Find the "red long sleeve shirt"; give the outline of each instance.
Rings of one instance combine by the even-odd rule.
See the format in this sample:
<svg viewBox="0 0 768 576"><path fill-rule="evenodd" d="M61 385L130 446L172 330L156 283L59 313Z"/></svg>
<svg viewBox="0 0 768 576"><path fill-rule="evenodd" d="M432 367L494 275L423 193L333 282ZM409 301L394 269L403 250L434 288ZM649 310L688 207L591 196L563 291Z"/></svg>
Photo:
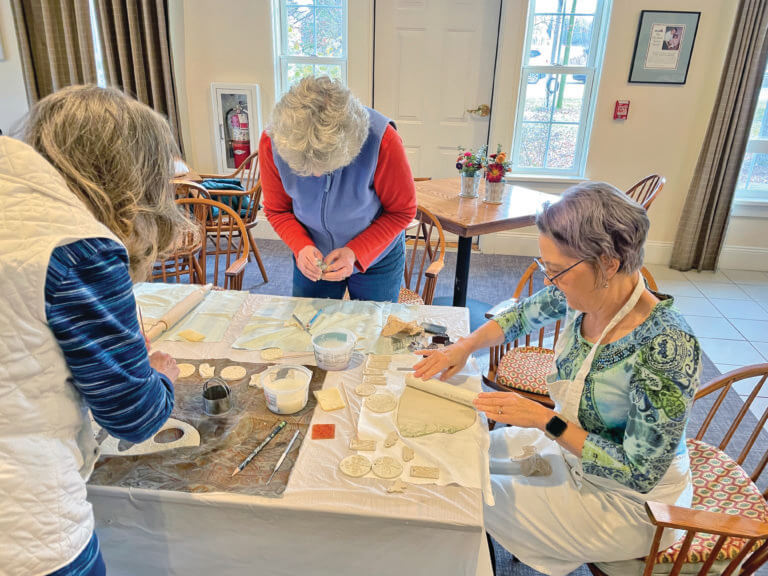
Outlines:
<svg viewBox="0 0 768 576"><path fill-rule="evenodd" d="M370 265L391 243L398 234L405 229L415 216L417 208L413 178L401 138L391 124L386 129L381 141L374 178L374 189L382 205L383 212L363 231L346 245L355 253L357 267L364 273ZM285 191L273 158L272 142L265 131L260 138L259 157L264 209L267 218L275 231L296 256L305 246L314 244L307 230L294 215L291 198Z"/></svg>

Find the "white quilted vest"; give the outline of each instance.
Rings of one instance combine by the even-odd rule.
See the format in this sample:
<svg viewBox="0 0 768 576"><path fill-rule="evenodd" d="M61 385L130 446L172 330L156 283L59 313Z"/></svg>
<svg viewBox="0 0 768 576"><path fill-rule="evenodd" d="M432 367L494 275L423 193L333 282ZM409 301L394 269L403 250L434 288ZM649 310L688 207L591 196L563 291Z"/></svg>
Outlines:
<svg viewBox="0 0 768 576"><path fill-rule="evenodd" d="M0 137L0 576L31 576L47 574L73 561L89 542L94 525L91 506L86 500L86 481L98 456L85 405L69 379L71 375L61 350L46 321L44 295L47 268L53 248L84 238L104 237L117 240L111 232L94 218L81 201L73 195L55 169L29 146L7 137Z"/></svg>

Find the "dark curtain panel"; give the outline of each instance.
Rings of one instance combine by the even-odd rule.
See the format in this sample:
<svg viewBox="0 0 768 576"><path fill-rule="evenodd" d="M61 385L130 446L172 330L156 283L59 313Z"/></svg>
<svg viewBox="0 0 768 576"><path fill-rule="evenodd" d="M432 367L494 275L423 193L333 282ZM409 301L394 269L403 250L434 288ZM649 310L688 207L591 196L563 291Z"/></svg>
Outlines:
<svg viewBox="0 0 768 576"><path fill-rule="evenodd" d="M741 0L733 30L716 103L685 204L673 251L671 267L681 270L714 270L723 246L733 199L766 64L768 53L768 0ZM706 61L695 64L707 66Z"/></svg>
<svg viewBox="0 0 768 576"><path fill-rule="evenodd" d="M18 38L28 100L32 104L63 87L75 84L96 83L96 74L88 0L11 0L14 22Z"/></svg>
<svg viewBox="0 0 768 576"><path fill-rule="evenodd" d="M171 58L168 27L168 0L94 0L100 29L104 65L108 84L119 88L166 116L180 148L182 144L180 136L174 79Z"/></svg>

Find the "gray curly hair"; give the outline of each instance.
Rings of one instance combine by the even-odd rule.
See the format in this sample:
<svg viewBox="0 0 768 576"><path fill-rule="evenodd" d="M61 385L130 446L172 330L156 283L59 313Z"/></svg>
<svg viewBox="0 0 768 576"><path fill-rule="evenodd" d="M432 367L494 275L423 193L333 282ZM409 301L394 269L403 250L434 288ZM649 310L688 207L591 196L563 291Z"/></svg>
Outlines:
<svg viewBox="0 0 768 576"><path fill-rule="evenodd" d="M618 272L626 274L634 273L642 267L644 256L644 247L649 227L649 220L645 209L613 185L603 182L588 182L571 187L565 191L558 202L546 205L535 220L539 231L556 242L566 254L591 262L597 273L601 271L600 260L603 255L620 261Z"/></svg>
<svg viewBox="0 0 768 576"><path fill-rule="evenodd" d="M368 134L370 120L367 111L360 101L342 84L325 76L304 78L284 95L275 107L269 132L276 151L299 176L306 176L329 173L350 164L360 152Z"/></svg>

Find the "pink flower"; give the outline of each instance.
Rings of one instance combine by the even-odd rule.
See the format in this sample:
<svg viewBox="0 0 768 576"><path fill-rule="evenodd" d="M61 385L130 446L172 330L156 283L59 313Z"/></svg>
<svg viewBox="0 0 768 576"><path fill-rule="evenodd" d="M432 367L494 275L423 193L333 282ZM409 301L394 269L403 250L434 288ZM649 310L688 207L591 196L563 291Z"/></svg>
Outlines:
<svg viewBox="0 0 768 576"><path fill-rule="evenodd" d="M472 155L471 152L465 152L464 155L466 157L470 157Z"/></svg>

